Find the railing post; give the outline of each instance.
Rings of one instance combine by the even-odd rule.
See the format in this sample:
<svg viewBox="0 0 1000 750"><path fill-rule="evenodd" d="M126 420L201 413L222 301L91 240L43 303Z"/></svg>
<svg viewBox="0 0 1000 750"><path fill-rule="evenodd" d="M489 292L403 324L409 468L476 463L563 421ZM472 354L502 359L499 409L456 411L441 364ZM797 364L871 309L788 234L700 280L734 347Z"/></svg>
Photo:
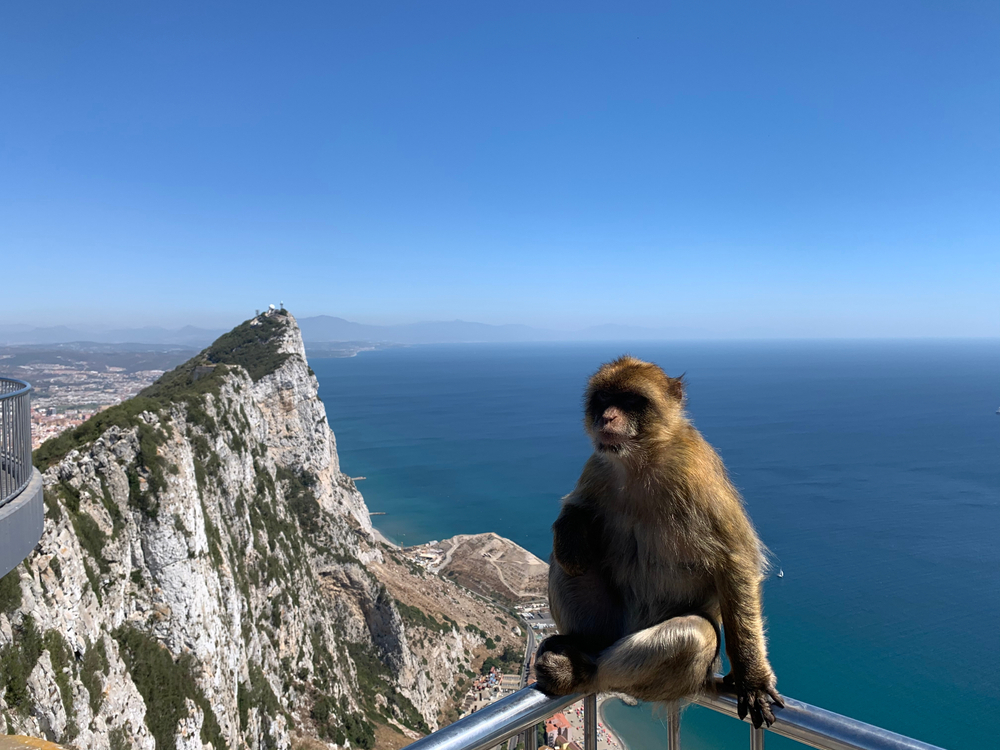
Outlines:
<svg viewBox="0 0 1000 750"><path fill-rule="evenodd" d="M751 724L750 731L750 750L764 750L765 743L764 736L764 727L753 727Z"/></svg>
<svg viewBox="0 0 1000 750"><path fill-rule="evenodd" d="M597 698L596 694L590 694L585 697L584 702L584 750L598 750L597 739Z"/></svg>
<svg viewBox="0 0 1000 750"><path fill-rule="evenodd" d="M667 746L668 750L680 750L680 706L678 701L672 701L667 704Z"/></svg>

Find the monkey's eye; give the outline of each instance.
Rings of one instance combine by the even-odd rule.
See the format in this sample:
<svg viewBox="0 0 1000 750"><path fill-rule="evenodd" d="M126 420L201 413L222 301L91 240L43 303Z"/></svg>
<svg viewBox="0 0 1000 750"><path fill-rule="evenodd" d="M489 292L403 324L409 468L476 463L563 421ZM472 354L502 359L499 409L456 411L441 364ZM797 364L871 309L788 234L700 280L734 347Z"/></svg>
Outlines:
<svg viewBox="0 0 1000 750"><path fill-rule="evenodd" d="M643 410L649 402L645 397L638 394L628 393L621 396L620 403L621 407L627 411L636 412Z"/></svg>

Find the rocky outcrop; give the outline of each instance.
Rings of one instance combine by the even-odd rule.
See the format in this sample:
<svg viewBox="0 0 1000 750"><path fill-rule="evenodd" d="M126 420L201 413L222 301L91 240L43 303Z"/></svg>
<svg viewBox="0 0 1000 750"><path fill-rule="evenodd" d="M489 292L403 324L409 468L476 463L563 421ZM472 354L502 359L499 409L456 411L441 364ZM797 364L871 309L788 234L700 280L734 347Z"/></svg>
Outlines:
<svg viewBox="0 0 1000 750"><path fill-rule="evenodd" d="M38 450L36 461L45 472L46 530L33 555L0 582L0 732L30 734L85 749L291 748L300 739L333 747L374 747L376 724L413 737L436 726L442 707L453 695L457 675L469 667L489 635L479 624L433 615L472 595L444 580L439 595L408 604L397 576L426 577L422 571L405 572L394 551L375 542L365 500L339 468L335 441L293 317L282 311L247 322L134 398ZM496 632L507 614L478 602L478 612ZM378 575L395 569L392 593Z"/></svg>
<svg viewBox="0 0 1000 750"><path fill-rule="evenodd" d="M440 541L407 549L409 555L429 560L429 569L477 593L508 603L517 603L547 598L548 564L515 543L494 532L469 535L459 535Z"/></svg>

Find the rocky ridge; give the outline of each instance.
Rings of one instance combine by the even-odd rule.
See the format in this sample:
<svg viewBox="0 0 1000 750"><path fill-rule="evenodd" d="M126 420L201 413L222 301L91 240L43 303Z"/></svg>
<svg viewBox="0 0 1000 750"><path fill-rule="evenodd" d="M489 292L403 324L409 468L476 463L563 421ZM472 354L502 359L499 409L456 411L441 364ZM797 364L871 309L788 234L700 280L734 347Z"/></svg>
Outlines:
<svg viewBox="0 0 1000 750"><path fill-rule="evenodd" d="M42 446L35 457L44 477L47 512L44 535L30 558L0 581L0 732L41 736L73 748L173 750L398 746L436 726L490 647L518 644L509 614L445 579L429 575L374 538L367 507L352 480L340 471L335 444L294 317L282 311L248 321L132 399Z"/></svg>

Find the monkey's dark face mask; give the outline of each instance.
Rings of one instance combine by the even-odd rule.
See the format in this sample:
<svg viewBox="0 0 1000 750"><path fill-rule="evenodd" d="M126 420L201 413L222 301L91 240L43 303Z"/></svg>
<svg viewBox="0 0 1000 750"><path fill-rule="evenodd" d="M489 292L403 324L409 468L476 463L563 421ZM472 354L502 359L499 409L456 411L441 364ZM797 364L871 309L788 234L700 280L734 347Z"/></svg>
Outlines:
<svg viewBox="0 0 1000 750"><path fill-rule="evenodd" d="M590 397L587 407L587 420L588 430L597 451L602 453L621 456L628 453L641 437L643 418L650 407L649 399L642 395L629 391L620 392L599 390Z"/></svg>

